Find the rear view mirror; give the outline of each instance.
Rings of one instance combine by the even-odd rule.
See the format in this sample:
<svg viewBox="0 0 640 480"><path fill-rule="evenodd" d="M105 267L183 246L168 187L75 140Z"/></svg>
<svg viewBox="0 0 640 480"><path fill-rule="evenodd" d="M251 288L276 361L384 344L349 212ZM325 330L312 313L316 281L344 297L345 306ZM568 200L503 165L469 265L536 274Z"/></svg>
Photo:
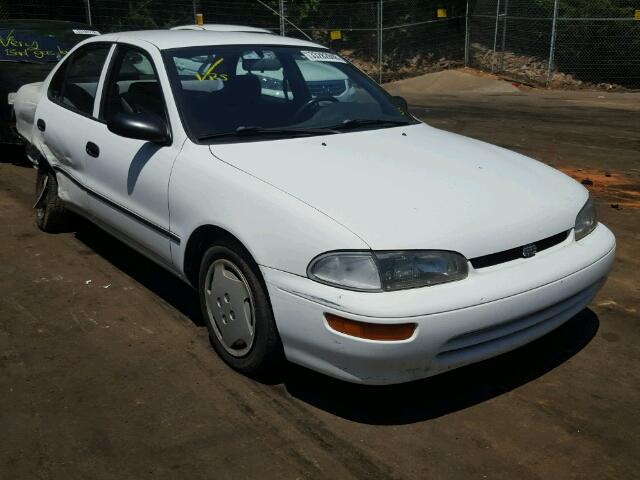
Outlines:
<svg viewBox="0 0 640 480"><path fill-rule="evenodd" d="M111 132L123 137L149 141L161 145L167 145L171 143L170 135L165 121L157 115L150 113L118 113L111 118L107 123L107 127Z"/></svg>
<svg viewBox="0 0 640 480"><path fill-rule="evenodd" d="M392 102L400 111L404 113L408 113L409 109L406 99L400 96L393 96L392 98Z"/></svg>

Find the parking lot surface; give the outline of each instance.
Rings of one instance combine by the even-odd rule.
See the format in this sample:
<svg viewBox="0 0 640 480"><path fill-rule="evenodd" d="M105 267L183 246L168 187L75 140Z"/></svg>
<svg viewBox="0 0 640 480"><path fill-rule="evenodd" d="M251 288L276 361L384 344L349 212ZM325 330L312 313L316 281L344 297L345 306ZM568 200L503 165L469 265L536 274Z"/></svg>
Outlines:
<svg viewBox="0 0 640 480"><path fill-rule="evenodd" d="M518 351L437 377L401 386L366 387L347 384L292 366L271 384L258 383L233 372L211 350L199 311L196 294L178 280L95 227L81 221L73 233L49 235L36 230L32 214L35 170L18 164L17 152L4 149L0 166L0 212L2 247L0 254L0 478L22 479L223 478L421 478L440 479L637 478L640 467L640 220L640 99L635 95L530 93L408 95L413 111L431 125L494 143L540 159L590 185L602 219L617 235L618 255L610 280L591 306L559 329ZM530 185L544 192L545 185Z"/></svg>

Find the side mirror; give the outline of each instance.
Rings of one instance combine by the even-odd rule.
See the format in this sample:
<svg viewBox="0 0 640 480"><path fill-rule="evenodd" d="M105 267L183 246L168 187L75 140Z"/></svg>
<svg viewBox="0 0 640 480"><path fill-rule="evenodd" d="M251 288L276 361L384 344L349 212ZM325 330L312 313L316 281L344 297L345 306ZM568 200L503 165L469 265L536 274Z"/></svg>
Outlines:
<svg viewBox="0 0 640 480"><path fill-rule="evenodd" d="M404 113L408 113L409 109L406 99L400 96L392 96L392 101L394 105L397 108L402 112Z"/></svg>
<svg viewBox="0 0 640 480"><path fill-rule="evenodd" d="M168 129L166 123L157 115L150 113L117 113L107 123L107 128L112 132L120 136L152 142L161 145L168 145L171 141Z"/></svg>

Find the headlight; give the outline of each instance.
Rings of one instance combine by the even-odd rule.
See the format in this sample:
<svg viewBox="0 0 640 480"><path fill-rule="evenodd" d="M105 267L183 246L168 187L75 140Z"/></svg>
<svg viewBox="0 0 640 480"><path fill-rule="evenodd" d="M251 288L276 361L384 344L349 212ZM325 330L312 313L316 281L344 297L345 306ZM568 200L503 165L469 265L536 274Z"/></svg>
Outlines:
<svg viewBox="0 0 640 480"><path fill-rule="evenodd" d="M327 284L354 290L381 291L381 283L376 264L371 254L366 252L337 252L319 256L311 262L308 268L308 276L312 279Z"/></svg>
<svg viewBox="0 0 640 480"><path fill-rule="evenodd" d="M400 252L335 252L322 255L313 260L308 267L308 278L330 285L353 290L366 291L391 291L429 286L464 279L468 273L468 262L460 253L445 251L402 251Z"/></svg>
<svg viewBox="0 0 640 480"><path fill-rule="evenodd" d="M589 199L577 215L574 229L575 233L575 239L577 242L592 232L596 227L598 223L597 213L591 199Z"/></svg>
<svg viewBox="0 0 640 480"><path fill-rule="evenodd" d="M459 253L447 251L418 251L416 252L384 252L375 254L378 264L384 290L397 290L435 285L465 279L468 274L468 264L466 258Z"/></svg>

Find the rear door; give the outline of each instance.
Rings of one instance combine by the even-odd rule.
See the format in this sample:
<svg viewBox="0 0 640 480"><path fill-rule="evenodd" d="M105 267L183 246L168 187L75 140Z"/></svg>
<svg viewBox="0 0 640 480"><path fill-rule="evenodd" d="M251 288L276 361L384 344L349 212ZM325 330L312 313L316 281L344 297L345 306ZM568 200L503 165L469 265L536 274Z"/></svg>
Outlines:
<svg viewBox="0 0 640 480"><path fill-rule="evenodd" d="M90 192L88 201L92 216L127 241L131 245L162 264L171 266L171 244L180 242L179 238L170 232L168 190L171 169L182 144L175 141L169 146L160 145L147 141L123 137L113 133L108 129L107 124L111 118L119 113L129 113L144 112L156 115L169 125L165 96L170 94L167 83L161 83L152 55L146 50L128 44L118 44L110 62L109 71L104 83L99 116L100 121L92 125L90 130L83 132L82 141L90 148L92 156L87 161L87 182Z"/></svg>
<svg viewBox="0 0 640 480"><path fill-rule="evenodd" d="M79 48L57 68L45 94L38 104L35 116L36 127L34 134L33 142L47 159L56 172L59 186L58 195L72 208L87 210L86 173L86 143L83 139L85 133L99 122L93 115L99 82L112 44L92 43Z"/></svg>

